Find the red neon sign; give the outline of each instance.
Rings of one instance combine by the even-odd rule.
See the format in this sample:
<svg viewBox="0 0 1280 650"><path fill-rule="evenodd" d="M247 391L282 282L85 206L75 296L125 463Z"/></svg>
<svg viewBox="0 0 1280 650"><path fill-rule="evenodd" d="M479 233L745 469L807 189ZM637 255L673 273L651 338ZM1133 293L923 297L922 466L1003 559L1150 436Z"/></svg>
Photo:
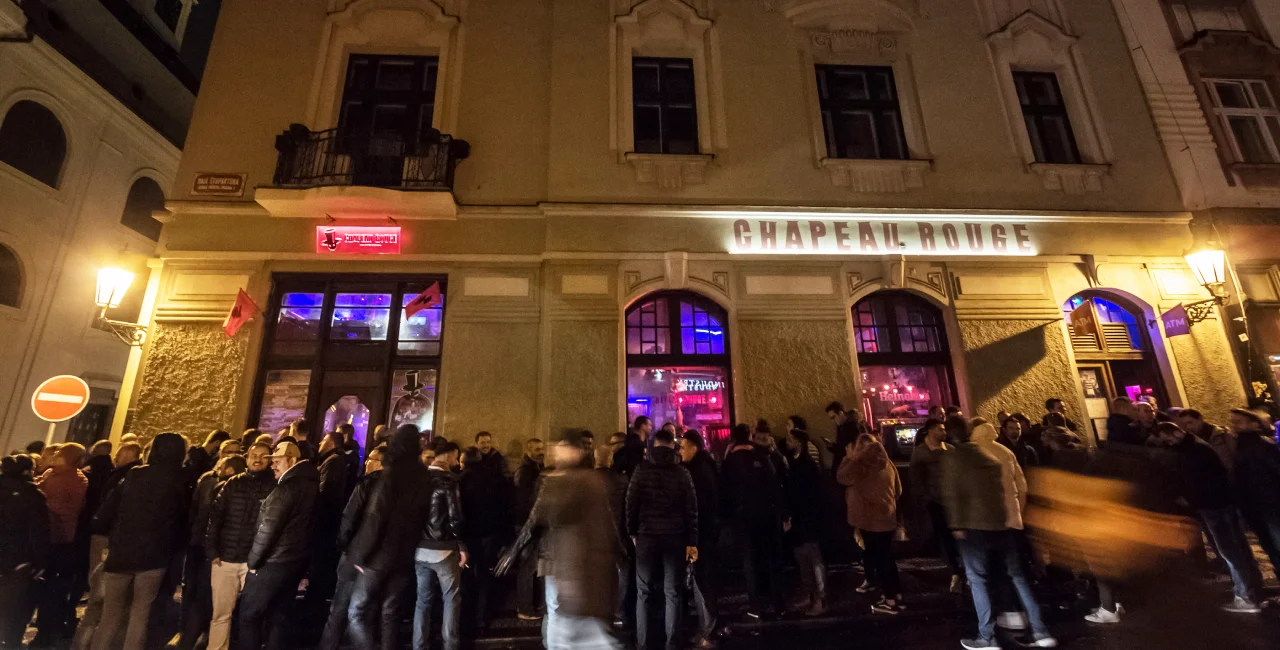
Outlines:
<svg viewBox="0 0 1280 650"><path fill-rule="evenodd" d="M401 250L401 230L399 226L387 227L342 226L316 226L316 252L323 254L399 254Z"/></svg>

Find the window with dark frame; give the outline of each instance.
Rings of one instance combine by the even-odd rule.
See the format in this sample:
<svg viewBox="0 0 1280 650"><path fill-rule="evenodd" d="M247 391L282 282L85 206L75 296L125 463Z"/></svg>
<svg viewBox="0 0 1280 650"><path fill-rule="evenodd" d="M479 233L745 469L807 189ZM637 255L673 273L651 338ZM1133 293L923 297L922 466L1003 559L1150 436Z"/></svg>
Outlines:
<svg viewBox="0 0 1280 650"><path fill-rule="evenodd" d="M1013 71L1013 78L1036 163L1079 164L1081 159L1072 130L1066 105L1055 72Z"/></svg>
<svg viewBox="0 0 1280 650"><path fill-rule="evenodd" d="M34 101L22 100L12 105L0 122L0 161L52 188L58 188L62 168L66 158L67 146L66 135L59 120L49 109Z"/></svg>
<svg viewBox="0 0 1280 650"><path fill-rule="evenodd" d="M438 57L352 54L349 60L343 93L341 112L338 125L340 133L345 136L376 136L396 139L410 143L415 142L432 127L438 72Z"/></svg>
<svg viewBox="0 0 1280 650"><path fill-rule="evenodd" d="M142 177L135 181L129 191L121 217L122 224L141 235L153 241L158 241L163 225L153 217L153 212L164 208L165 199L163 190L153 179Z"/></svg>
<svg viewBox="0 0 1280 650"><path fill-rule="evenodd" d="M853 310L856 351L860 354L946 354L945 335L938 311L933 307L919 298L899 293L885 293L873 295L858 302Z"/></svg>
<svg viewBox="0 0 1280 650"><path fill-rule="evenodd" d="M699 154L696 89L692 59L645 57L634 57L632 61L633 89L634 150L638 153L667 154Z"/></svg>
<svg viewBox="0 0 1280 650"><path fill-rule="evenodd" d="M819 101L827 148L827 156L831 158L856 159L908 159L908 153L892 67L883 66L816 65Z"/></svg>
<svg viewBox="0 0 1280 650"><path fill-rule="evenodd" d="M658 294L635 305L626 312L627 355L720 356L726 354L724 316L723 310L713 303L690 296ZM673 332L676 340L673 346Z"/></svg>

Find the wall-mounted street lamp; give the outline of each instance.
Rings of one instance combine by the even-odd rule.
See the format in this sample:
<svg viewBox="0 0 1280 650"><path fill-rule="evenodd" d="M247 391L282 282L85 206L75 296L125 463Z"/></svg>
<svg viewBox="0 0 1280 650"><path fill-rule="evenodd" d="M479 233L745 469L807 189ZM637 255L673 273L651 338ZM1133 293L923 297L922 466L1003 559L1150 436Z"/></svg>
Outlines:
<svg viewBox="0 0 1280 650"><path fill-rule="evenodd" d="M134 273L118 268L103 268L98 271L95 303L100 309L97 321L103 328L112 332L123 342L133 347L141 346L145 340L147 327L134 323L111 320L106 317L107 310L118 307L135 277Z"/></svg>
<svg viewBox="0 0 1280 650"><path fill-rule="evenodd" d="M1226 264L1225 251L1211 244L1186 254L1185 259L1200 283L1210 294L1212 298L1183 305L1190 323L1197 323L1205 320L1212 314L1214 307L1224 305L1227 299L1225 268Z"/></svg>

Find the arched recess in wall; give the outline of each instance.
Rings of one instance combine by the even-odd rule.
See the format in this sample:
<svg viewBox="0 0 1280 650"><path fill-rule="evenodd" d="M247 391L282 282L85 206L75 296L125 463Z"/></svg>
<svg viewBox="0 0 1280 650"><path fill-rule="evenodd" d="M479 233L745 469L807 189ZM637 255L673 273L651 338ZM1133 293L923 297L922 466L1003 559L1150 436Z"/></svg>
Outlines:
<svg viewBox="0 0 1280 650"><path fill-rule="evenodd" d="M1146 322L1146 310L1133 299L1112 291L1088 290L1074 295L1063 304L1063 312L1068 326L1079 379L1084 393L1088 416L1099 439L1106 439L1105 421L1110 413L1110 402L1116 397L1127 397L1134 401L1146 399L1154 400L1160 409L1171 404L1156 348L1163 342L1154 339Z"/></svg>
<svg viewBox="0 0 1280 650"><path fill-rule="evenodd" d="M62 125L52 111L35 101L23 99L10 106L0 123L0 160L36 180L52 188L58 188L67 152L67 137Z"/></svg>
<svg viewBox="0 0 1280 650"><path fill-rule="evenodd" d="M930 406L956 404L957 390L944 316L939 306L912 292L901 290L881 290L863 297L852 306L853 336L861 382L860 408L873 426L900 424L916 426L925 420Z"/></svg>
<svg viewBox="0 0 1280 650"><path fill-rule="evenodd" d="M727 443L733 413L730 351L727 310L709 299L689 291L661 291L645 295L631 304L625 312L625 332L627 420L632 421L641 414L650 417L657 426L671 422L701 431L712 448L718 451Z"/></svg>
<svg viewBox="0 0 1280 650"><path fill-rule="evenodd" d="M0 244L0 306L15 308L21 307L25 284L25 279L21 263L14 251L5 245Z"/></svg>
<svg viewBox="0 0 1280 650"><path fill-rule="evenodd" d="M152 216L153 212L164 209L165 196L162 187L153 179L144 176L137 179L130 188L120 219L122 225L153 241L158 241L163 225Z"/></svg>

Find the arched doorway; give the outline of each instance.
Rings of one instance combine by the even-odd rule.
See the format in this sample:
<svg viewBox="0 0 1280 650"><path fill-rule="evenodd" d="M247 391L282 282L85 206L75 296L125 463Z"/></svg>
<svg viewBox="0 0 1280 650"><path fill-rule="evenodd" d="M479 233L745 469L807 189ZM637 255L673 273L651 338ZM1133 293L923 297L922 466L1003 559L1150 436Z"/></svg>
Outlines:
<svg viewBox="0 0 1280 650"><path fill-rule="evenodd" d="M1077 372L1086 400L1086 407L1095 432L1101 438L1105 438L1105 422L1110 412L1110 400L1121 395L1134 401L1153 400L1162 408L1170 404L1142 310L1119 297L1100 291L1084 291L1070 298L1062 307L1070 330L1071 342L1077 364Z"/></svg>
<svg viewBox="0 0 1280 650"><path fill-rule="evenodd" d="M912 443L916 428L926 419L930 405L954 405L956 392L950 353L941 311L927 300L906 291L879 291L857 302L852 309L855 342L862 387L862 407L870 424L878 429L893 425L897 442L908 445Z"/></svg>
<svg viewBox="0 0 1280 650"><path fill-rule="evenodd" d="M709 445L718 452L727 442L729 429L732 423L732 399L729 345L726 328L727 314L719 305L698 295L686 292L660 292L645 296L628 308L625 316L626 346L627 417L629 422L641 415L650 417L658 427L669 421L702 431Z"/></svg>

